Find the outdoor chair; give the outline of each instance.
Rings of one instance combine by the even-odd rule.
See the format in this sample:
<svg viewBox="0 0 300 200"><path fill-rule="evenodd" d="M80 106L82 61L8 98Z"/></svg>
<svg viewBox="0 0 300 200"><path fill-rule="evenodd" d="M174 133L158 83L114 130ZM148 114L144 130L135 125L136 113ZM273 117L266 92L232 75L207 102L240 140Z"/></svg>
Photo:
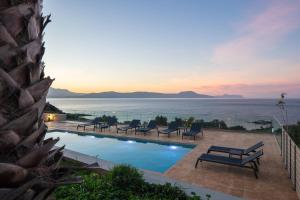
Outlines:
<svg viewBox="0 0 300 200"><path fill-rule="evenodd" d="M239 148L235 148L220 146L210 146L207 152L208 153L213 152L217 152L226 153L230 155L228 156L237 155L235 156L240 156L241 159L243 155L244 155L248 156L250 153L257 152L255 151L264 145L265 144L261 141L253 145L246 149ZM258 165L259 163L259 159L257 159Z"/></svg>
<svg viewBox="0 0 300 200"><path fill-rule="evenodd" d="M93 126L93 130L95 130L95 129L100 122L100 117L97 117L93 119L93 120L83 124L78 124L77 126L77 130L82 127L83 129L84 131L85 129L85 128L89 126Z"/></svg>
<svg viewBox="0 0 300 200"><path fill-rule="evenodd" d="M171 133L176 131L178 136L178 124L174 121L172 122L170 122L167 129L161 130L158 131L158 137L160 133L161 134L167 134L169 138Z"/></svg>
<svg viewBox="0 0 300 200"><path fill-rule="evenodd" d="M100 124L98 128L99 128L102 133L103 128L104 130L108 128L109 130L111 126L116 126L117 128L117 118L115 117L108 116L107 121L106 123Z"/></svg>
<svg viewBox="0 0 300 200"><path fill-rule="evenodd" d="M151 120L146 127L141 127L137 128L137 132L145 133L143 134L145 135L151 131L151 130L156 129L157 129L158 132L157 124L156 126L156 122L155 120Z"/></svg>
<svg viewBox="0 0 300 200"><path fill-rule="evenodd" d="M203 130L200 123L192 123L191 127L189 131L186 131L182 133L182 138L183 140L184 136L193 137L195 141L196 138L196 135L200 133L201 133L203 137Z"/></svg>
<svg viewBox="0 0 300 200"><path fill-rule="evenodd" d="M244 168L252 169L256 178L258 178L258 172L259 170L257 165L255 161L263 155L263 151L261 150L259 150L259 151L253 154L242 159L238 158L222 156L220 155L206 154L202 154L197 160L196 165L195 163L195 168L197 168L198 162L206 161L207 162L212 162L221 164L234 166Z"/></svg>
<svg viewBox="0 0 300 200"><path fill-rule="evenodd" d="M124 131L127 135L128 130L130 130L134 129L136 134L136 129L138 128L140 124L140 120L132 120L128 126L124 126L124 127L117 128L117 133L120 131Z"/></svg>

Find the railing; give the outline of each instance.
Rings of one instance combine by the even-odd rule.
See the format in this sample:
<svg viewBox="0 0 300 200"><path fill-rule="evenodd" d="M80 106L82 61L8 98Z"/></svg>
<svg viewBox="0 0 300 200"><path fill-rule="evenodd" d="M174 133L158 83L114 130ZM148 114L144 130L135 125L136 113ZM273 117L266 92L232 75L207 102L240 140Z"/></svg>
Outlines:
<svg viewBox="0 0 300 200"><path fill-rule="evenodd" d="M285 168L287 170L289 178L290 178L293 185L295 191L297 192L298 198L300 198L300 150L299 148L287 132L282 125L282 130L281 134L276 135L276 138L280 147L281 151L282 160Z"/></svg>

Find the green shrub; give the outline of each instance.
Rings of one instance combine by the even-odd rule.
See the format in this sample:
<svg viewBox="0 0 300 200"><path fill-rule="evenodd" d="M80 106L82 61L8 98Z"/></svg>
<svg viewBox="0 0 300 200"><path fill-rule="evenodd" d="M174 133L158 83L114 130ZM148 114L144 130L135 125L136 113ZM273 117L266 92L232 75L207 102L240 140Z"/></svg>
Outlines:
<svg viewBox="0 0 300 200"><path fill-rule="evenodd" d="M244 131L247 129L242 126L237 125L239 126L234 126L228 127L229 130L233 130Z"/></svg>
<svg viewBox="0 0 300 200"><path fill-rule="evenodd" d="M114 167L111 171L106 174L101 176L97 174L84 170L78 172L83 178L83 183L75 185L70 185L62 186L55 190L55 195L56 199L61 200L123 200L194 200L198 200L202 199L194 194L191 196L186 195L180 188L169 183L162 185L156 184L152 184L145 182L143 178L141 173L136 169L132 167L124 165ZM206 195L206 199L210 199L210 195Z"/></svg>
<svg viewBox="0 0 300 200"><path fill-rule="evenodd" d="M156 116L155 119L157 125L166 126L168 124L167 119L167 117L163 116Z"/></svg>
<svg viewBox="0 0 300 200"><path fill-rule="evenodd" d="M180 118L175 117L175 120L174 120L177 124L179 126L183 126L184 124L184 120Z"/></svg>
<svg viewBox="0 0 300 200"><path fill-rule="evenodd" d="M298 124L293 125L289 125L288 130L289 134L293 140L297 145L298 146L300 146L300 122L296 123Z"/></svg>
<svg viewBox="0 0 300 200"><path fill-rule="evenodd" d="M90 116L92 115L77 113L68 113L66 114L66 118L67 120L80 121L87 121L89 120L84 117Z"/></svg>
<svg viewBox="0 0 300 200"><path fill-rule="evenodd" d="M141 185L142 185L144 181L142 176L143 175L139 173L137 169L127 165L120 165L115 167L114 168L114 169L108 173L112 186L117 189L124 190L132 190L136 191L139 190L140 186Z"/></svg>
<svg viewBox="0 0 300 200"><path fill-rule="evenodd" d="M195 120L195 118L193 117L189 117L186 123L187 128L188 127L191 127L191 125Z"/></svg>

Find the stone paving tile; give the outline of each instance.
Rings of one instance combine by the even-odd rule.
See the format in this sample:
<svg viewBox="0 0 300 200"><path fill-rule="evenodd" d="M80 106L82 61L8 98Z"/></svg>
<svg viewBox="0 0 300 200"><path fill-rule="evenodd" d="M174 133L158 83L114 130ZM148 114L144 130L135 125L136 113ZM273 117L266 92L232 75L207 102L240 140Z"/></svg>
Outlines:
<svg viewBox="0 0 300 200"><path fill-rule="evenodd" d="M197 185L246 199L257 199L268 200L285 199L293 200L298 198L286 171L285 171L280 154L280 150L275 137L271 134L245 133L234 132L214 130L204 130L204 137L198 137L196 141L189 139L182 139L174 134L169 138L165 136L157 137L156 131L146 136L139 134L130 133L126 136L124 133L118 134L126 137L141 138L152 140L166 141L193 144L197 145L194 149L172 167L164 173L165 176L171 178ZM206 152L209 146L214 145L229 146L234 147L245 148L258 142L263 141L265 145L263 148L264 154L261 160L259 178L255 179L252 170L206 162L199 163L197 169L194 168L195 162L198 156ZM48 124L49 129L55 129L76 130L77 123L56 123L52 122ZM114 128L109 131L105 131L104 134L117 135ZM84 132L93 132L93 128L89 128ZM96 129L96 133L103 134Z"/></svg>

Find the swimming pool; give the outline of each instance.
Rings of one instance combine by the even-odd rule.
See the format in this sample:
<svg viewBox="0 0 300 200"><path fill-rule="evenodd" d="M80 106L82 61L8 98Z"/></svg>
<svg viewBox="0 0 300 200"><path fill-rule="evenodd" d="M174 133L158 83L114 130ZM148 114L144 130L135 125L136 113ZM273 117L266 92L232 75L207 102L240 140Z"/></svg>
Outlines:
<svg viewBox="0 0 300 200"><path fill-rule="evenodd" d="M52 137L54 138L59 137L60 141L56 144L59 146L66 145L66 149L68 149L92 156L97 156L101 159L107 160L117 164L129 164L137 168L149 170L163 173L192 150L195 145L185 145L174 143L168 143L156 142L138 139L130 139L123 137L104 136L91 134L84 134L75 132L55 131L47 132L46 138Z"/></svg>

